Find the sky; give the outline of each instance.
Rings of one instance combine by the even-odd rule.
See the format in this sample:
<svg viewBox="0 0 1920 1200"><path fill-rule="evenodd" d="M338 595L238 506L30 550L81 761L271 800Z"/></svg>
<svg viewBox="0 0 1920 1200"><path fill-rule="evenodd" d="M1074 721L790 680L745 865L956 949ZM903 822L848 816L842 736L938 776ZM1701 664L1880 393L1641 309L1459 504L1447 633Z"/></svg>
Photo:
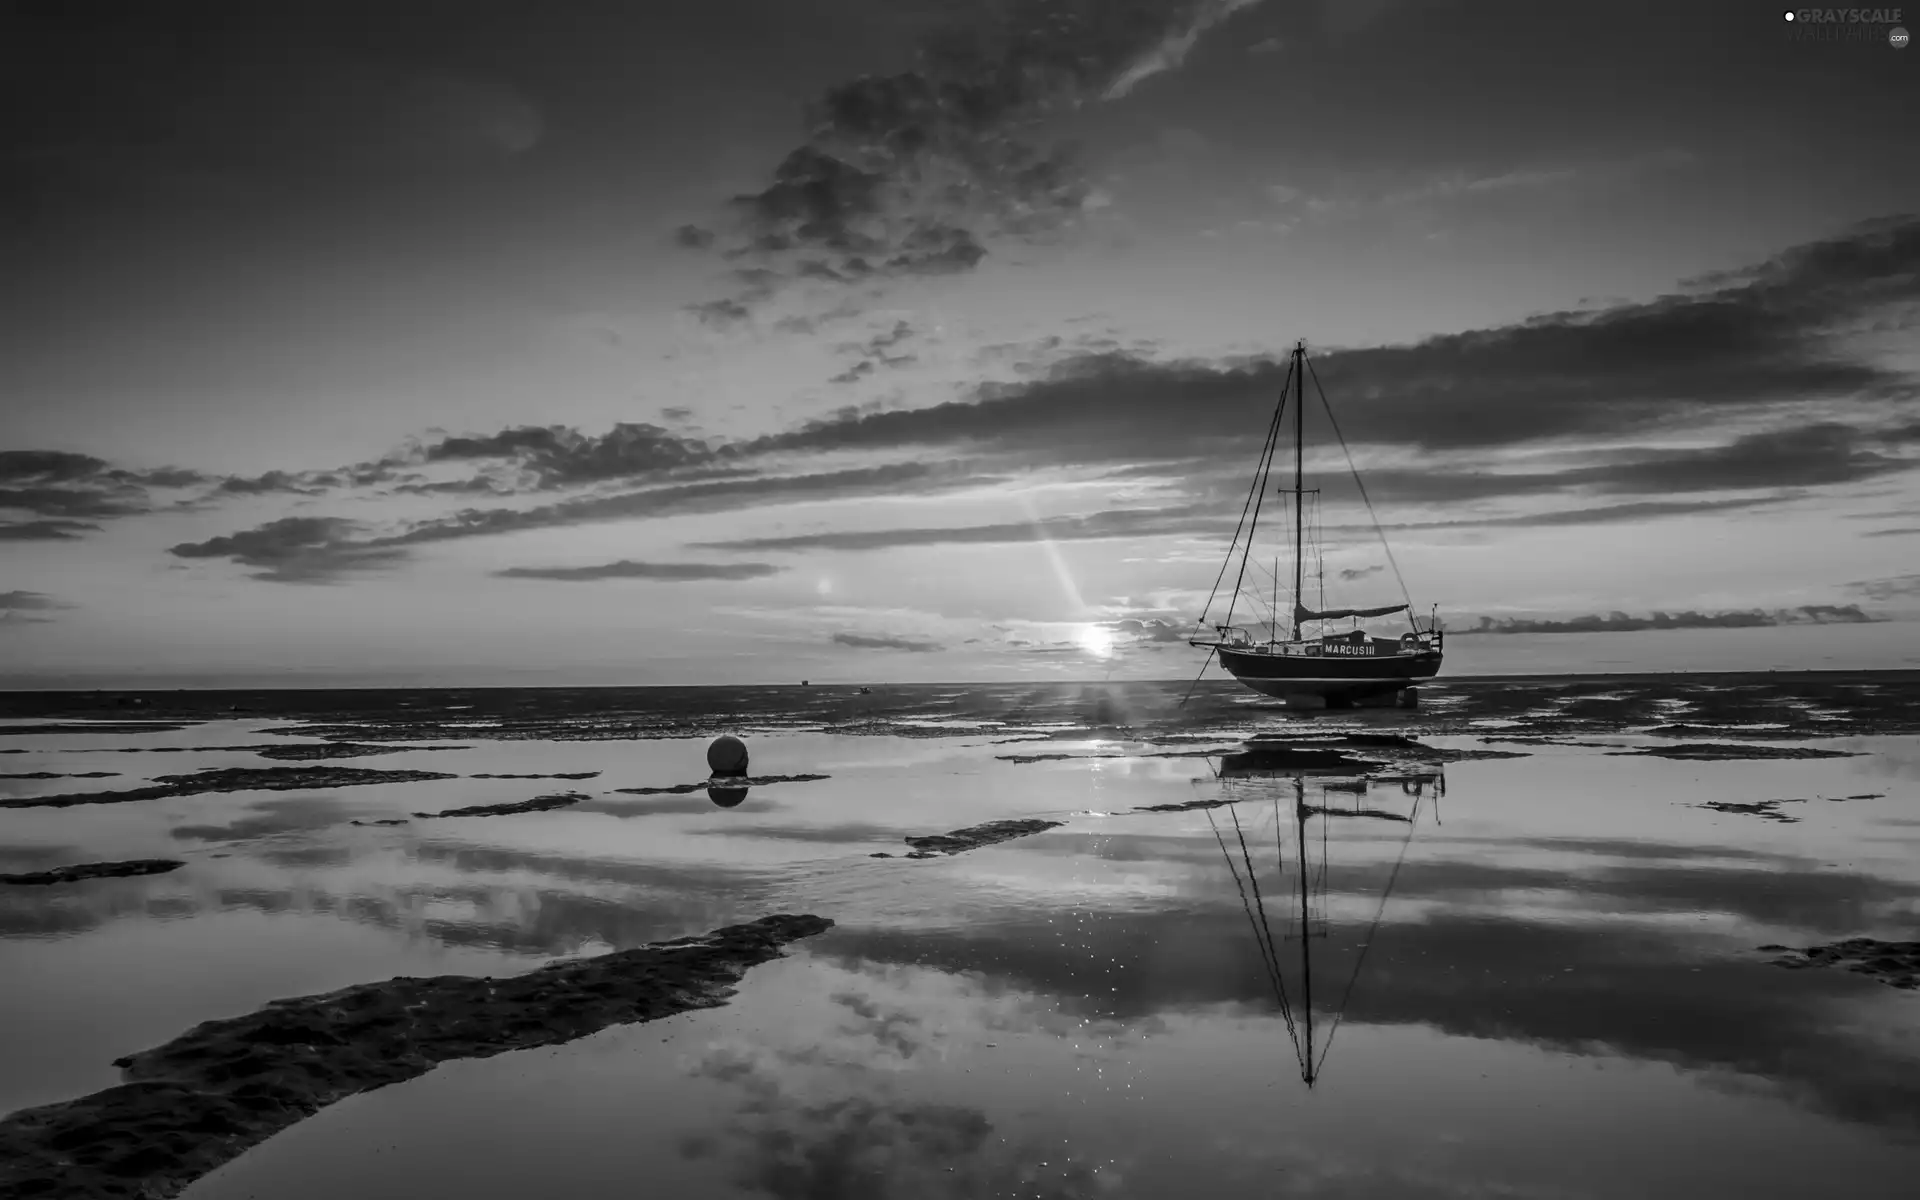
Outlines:
<svg viewBox="0 0 1920 1200"><path fill-rule="evenodd" d="M1885 27L1784 20L1778 5L1686 2L1571 6L1489 0L721 0L683 7L602 2L186 3L17 6L0 17L0 687L758 683L1191 678L1205 653L1185 645L1229 550L1294 342L1304 340L1341 435L1310 405L1305 470L1317 494L1309 602L1370 606L1402 600L1375 519L1416 609L1449 630L1447 673L1920 667L1920 162L1903 148L1920 101L1920 51L1890 45ZM1269 506L1247 575L1268 597L1291 552Z"/></svg>

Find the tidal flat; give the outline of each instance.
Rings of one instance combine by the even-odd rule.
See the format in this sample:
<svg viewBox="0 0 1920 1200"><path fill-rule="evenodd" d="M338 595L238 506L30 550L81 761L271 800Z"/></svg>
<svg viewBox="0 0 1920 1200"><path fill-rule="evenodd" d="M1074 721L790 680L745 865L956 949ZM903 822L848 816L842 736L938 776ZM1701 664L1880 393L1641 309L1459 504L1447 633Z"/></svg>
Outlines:
<svg viewBox="0 0 1920 1200"><path fill-rule="evenodd" d="M1470 1197L1806 1196L1907 1197L1920 1173L1920 673L1455 680L1423 688L1419 710L1297 715L1231 684L1162 684L204 693L0 695L0 873L35 881L0 893L0 1196L368 1197L662 1194L695 1197ZM650 974L639 1002L605 980L626 963L654 971L774 914L801 925L687 976ZM427 1051L364 1015L422 995L462 997ZM127 1103L159 1088L222 1097L204 1129L160 1127ZM747 741L751 776L703 782L705 742L723 732ZM261 1134L234 1133L250 1098L282 1104ZM353 768L280 765L352 757ZM535 984L565 977L564 1001Z"/></svg>

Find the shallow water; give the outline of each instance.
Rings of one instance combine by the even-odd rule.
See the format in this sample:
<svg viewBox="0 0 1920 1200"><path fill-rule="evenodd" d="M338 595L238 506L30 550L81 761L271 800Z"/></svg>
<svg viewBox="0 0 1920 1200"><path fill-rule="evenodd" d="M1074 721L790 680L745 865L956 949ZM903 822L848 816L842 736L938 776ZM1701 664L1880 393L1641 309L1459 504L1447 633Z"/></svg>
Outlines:
<svg viewBox="0 0 1920 1200"><path fill-rule="evenodd" d="M729 1006L609 1030L566 1046L463 1062L335 1105L197 1182L187 1197L680 1196L1801 1196L1845 1178L1851 1196L1908 1196L1920 1161L1920 996L1847 971L1780 970L1758 946L1920 936L1920 676L1441 684L1419 710L1303 720L1219 687L1178 709L1182 685L1071 689L882 689L870 697L776 688L617 694L595 708L588 693L269 694L21 701L0 708L21 725L57 718L181 718L185 729L1 734L1 773L118 771L112 779L0 780L0 798L121 789L200 768L285 766L238 747L311 740L312 729L384 745L397 736L467 749L390 751L321 765L456 772L458 779L0 811L0 872L153 856L185 860L172 874L0 891L0 1111L64 1100L119 1082L110 1060L271 1000L404 974L501 974L785 911L833 917L837 928L752 971ZM1221 750L1256 732L1299 740L1357 728L1413 735L1431 747L1521 755L1440 763L1388 762L1374 770L1222 774ZM756 786L732 808L692 794L621 794L704 778L703 739L725 727L745 733L757 775L819 773L830 779ZM950 858L904 860L902 838L1008 817L1058 819L1060 828ZM1852 757L1680 762L1626 752L1680 741L1823 747ZM566 791L587 794L575 807L521 815L350 825ZM1770 801L1787 821L1702 806ZM471 779L472 774L582 772L593 779ZM1166 813L1135 809L1219 798L1234 804ZM1664 737L1647 729L1676 722L1715 730Z"/></svg>

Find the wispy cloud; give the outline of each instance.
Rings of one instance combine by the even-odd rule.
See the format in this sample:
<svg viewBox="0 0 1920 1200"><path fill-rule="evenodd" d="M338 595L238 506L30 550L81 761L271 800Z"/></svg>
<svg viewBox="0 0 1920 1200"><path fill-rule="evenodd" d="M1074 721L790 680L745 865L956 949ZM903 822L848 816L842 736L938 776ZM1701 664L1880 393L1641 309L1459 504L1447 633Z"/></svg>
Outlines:
<svg viewBox="0 0 1920 1200"><path fill-rule="evenodd" d="M831 378L831 382L844 384L857 382L872 375L878 370L910 366L918 361L917 355L909 352L894 353L894 348L917 334L913 326L907 320L896 320L890 328L862 342L846 343L837 348L843 352L850 352L858 358L847 370Z"/></svg>
<svg viewBox="0 0 1920 1200"><path fill-rule="evenodd" d="M1886 601L1898 599L1920 598L1920 573L1910 573L1885 578L1852 582L1846 585L1848 589L1876 601Z"/></svg>
<svg viewBox="0 0 1920 1200"><path fill-rule="evenodd" d="M267 567L253 577L276 582L331 582L354 572L392 566L404 561L414 547L443 542L605 522L741 510L765 505L893 494L909 489L919 493L958 490L996 482L1000 477L972 473L964 462L909 463L789 476L766 476L670 486L579 498L528 508L467 509L450 516L416 522L395 533L370 537L361 523L334 517L286 518L235 534L172 547L171 554L188 558L227 558L244 565Z"/></svg>
<svg viewBox="0 0 1920 1200"><path fill-rule="evenodd" d="M15 611L45 611L74 608L73 604L45 593L23 590L0 592L0 610Z"/></svg>
<svg viewBox="0 0 1920 1200"><path fill-rule="evenodd" d="M1263 190L1268 201L1280 212L1282 225L1463 211L1466 206L1578 189L1583 192L1643 179L1650 173L1686 167L1697 161L1692 153L1675 148L1620 158L1527 165L1477 171L1455 169L1412 179L1334 180L1316 187L1293 183L1269 183Z"/></svg>
<svg viewBox="0 0 1920 1200"><path fill-rule="evenodd" d="M1123 97L1148 78L1179 67L1203 33L1237 11L1258 5L1263 0L1212 0L1197 7L1183 23L1169 30L1160 41L1138 56L1103 93L1103 99L1112 100Z"/></svg>
<svg viewBox="0 0 1920 1200"><path fill-rule="evenodd" d="M63 451L13 450L0 452L0 512L15 512L42 519L7 523L0 527L0 540L61 540L98 528L90 522L145 513L155 507L149 489L178 489L205 482L206 476L179 467L142 470L120 468L90 455Z"/></svg>
<svg viewBox="0 0 1920 1200"><path fill-rule="evenodd" d="M14 627L51 622L54 618L43 614L77 607L72 603L45 593L23 590L0 592L0 627Z"/></svg>
<svg viewBox="0 0 1920 1200"><path fill-rule="evenodd" d="M25 521L0 521L0 541L51 541L72 540L86 533L99 531L102 527L96 523L62 519L42 519Z"/></svg>
<svg viewBox="0 0 1920 1200"><path fill-rule="evenodd" d="M1714 628L1748 628L1812 624L1850 624L1871 623L1883 619L1863 612L1858 605L1812 605L1769 611L1757 609L1709 613L1685 611L1671 613L1655 611L1646 616L1634 616L1618 611L1606 615L1592 614L1563 619L1480 616L1477 625L1448 630L1454 637L1475 634L1566 634Z"/></svg>
<svg viewBox="0 0 1920 1200"><path fill-rule="evenodd" d="M589 435L564 426L522 426L487 435L450 436L418 446L413 456L421 463L473 462L502 464L520 477L526 486L541 490L552 490L635 477L711 460L715 453L706 441L681 436L651 423L622 423L602 435Z"/></svg>
<svg viewBox="0 0 1920 1200"><path fill-rule="evenodd" d="M1123 619L1109 623L1107 627L1115 636L1116 643L1162 644L1185 643L1192 625L1155 618L1143 619Z"/></svg>
<svg viewBox="0 0 1920 1200"><path fill-rule="evenodd" d="M767 188L735 199L718 232L688 225L675 233L676 243L752 264L736 274L737 293L693 307L703 321L726 324L746 318L754 305L795 281L859 284L889 277L965 272L977 266L996 239L1043 239L1073 222L1092 192L1063 148L1045 144L1039 131L1046 118L1087 102L1124 95L1142 80L1178 65L1201 32L1257 0L1119 0L1093 5L1065 5L1042 0L1015 0L973 16L971 27L946 27L922 46L916 68L896 74L862 76L829 89L810 113L811 135L778 165Z"/></svg>
<svg viewBox="0 0 1920 1200"><path fill-rule="evenodd" d="M1771 506L1802 498L1804 493L1784 493L1767 496L1688 501L1648 501L1500 516L1458 518L1446 520L1392 523L1382 524L1383 530L1402 531L1508 527L1513 528L1537 527L1544 528L1623 523ZM1348 525L1332 527L1336 531L1363 530L1371 526Z"/></svg>
<svg viewBox="0 0 1920 1200"><path fill-rule="evenodd" d="M779 573L784 568L764 563L709 564L697 563L655 563L622 560L603 564L575 567L514 567L495 572L498 577L582 582L615 579L638 579L667 582L714 580L743 580L764 577Z"/></svg>
<svg viewBox="0 0 1920 1200"><path fill-rule="evenodd" d="M1037 520L954 527L906 527L858 531L837 531L696 543L694 548L758 552L821 549L849 551L866 551L911 546L1018 543L1048 540L1090 540L1193 533L1199 527L1231 529L1231 521L1210 510L1203 511L1193 505L1173 508L1111 510L1080 516L1052 517Z"/></svg>
<svg viewBox="0 0 1920 1200"><path fill-rule="evenodd" d="M252 574L253 578L272 582L314 584L335 582L349 574L389 566L405 558L404 549L353 542L350 537L363 527L357 522L331 517L288 517L239 533L171 547L173 556L192 559L225 558L245 566L262 568Z"/></svg>
<svg viewBox="0 0 1920 1200"><path fill-rule="evenodd" d="M331 487L338 487L342 481L336 475L321 472L296 474L281 470L272 470L253 477L234 476L221 480L217 490L221 493L239 495L252 495L282 493L311 496L323 494Z"/></svg>
<svg viewBox="0 0 1920 1200"><path fill-rule="evenodd" d="M759 477L687 484L575 499L531 508L470 509L453 516L419 523L403 532L380 540L381 545L404 546L535 529L564 527L599 522L738 510L768 504L892 494L907 489L952 489L994 482L994 477L971 474L962 464L903 463L800 475Z"/></svg>
<svg viewBox="0 0 1920 1200"><path fill-rule="evenodd" d="M866 635L846 632L832 634L829 641L833 644L862 649L881 649L920 653L938 652L945 648L939 643L927 640L883 635Z"/></svg>

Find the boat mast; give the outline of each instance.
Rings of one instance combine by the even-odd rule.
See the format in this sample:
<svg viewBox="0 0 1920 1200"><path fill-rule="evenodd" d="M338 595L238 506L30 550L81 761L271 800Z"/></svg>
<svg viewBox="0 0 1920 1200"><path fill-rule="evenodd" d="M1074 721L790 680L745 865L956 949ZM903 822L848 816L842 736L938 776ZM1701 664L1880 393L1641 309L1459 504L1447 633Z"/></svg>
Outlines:
<svg viewBox="0 0 1920 1200"><path fill-rule="evenodd" d="M1302 968L1304 994L1303 1013L1306 1037L1306 1051L1303 1075L1310 1088L1314 1081L1314 1060L1311 989L1311 964L1309 944L1311 936L1307 865L1305 855L1307 807L1304 801L1304 778L1295 775L1298 872L1300 880Z"/></svg>
<svg viewBox="0 0 1920 1200"><path fill-rule="evenodd" d="M1301 627L1299 613L1302 606L1304 553L1303 538L1303 440L1304 418L1304 383L1303 374L1304 340L1297 342L1294 354L1293 372L1299 389L1295 411L1295 486L1293 490L1295 513L1295 565L1293 595L1294 604L1293 641L1301 640Z"/></svg>

